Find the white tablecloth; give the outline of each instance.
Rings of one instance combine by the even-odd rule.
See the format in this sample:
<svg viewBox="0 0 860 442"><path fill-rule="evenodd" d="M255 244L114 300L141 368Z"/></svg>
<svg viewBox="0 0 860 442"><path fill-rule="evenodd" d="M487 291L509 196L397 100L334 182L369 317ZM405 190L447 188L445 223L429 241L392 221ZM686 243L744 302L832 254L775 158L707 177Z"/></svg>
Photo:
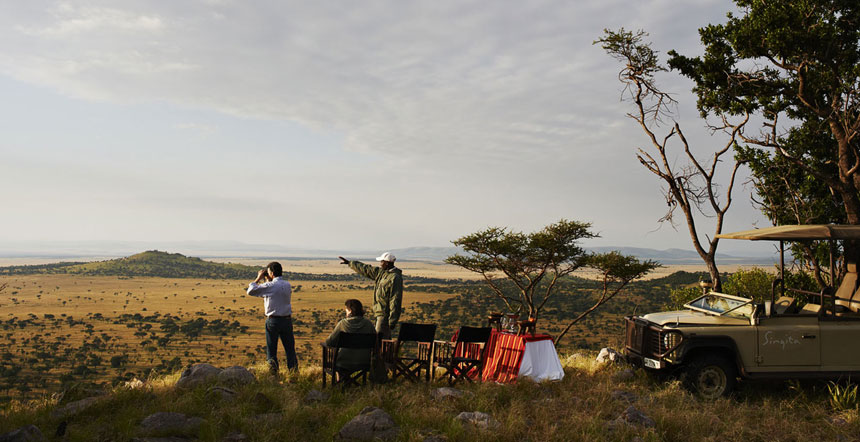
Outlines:
<svg viewBox="0 0 860 442"><path fill-rule="evenodd" d="M564 376L564 372L556 350L551 340L539 340L541 341L526 342L523 357L518 376L526 376L537 381L550 380L561 380Z"/></svg>

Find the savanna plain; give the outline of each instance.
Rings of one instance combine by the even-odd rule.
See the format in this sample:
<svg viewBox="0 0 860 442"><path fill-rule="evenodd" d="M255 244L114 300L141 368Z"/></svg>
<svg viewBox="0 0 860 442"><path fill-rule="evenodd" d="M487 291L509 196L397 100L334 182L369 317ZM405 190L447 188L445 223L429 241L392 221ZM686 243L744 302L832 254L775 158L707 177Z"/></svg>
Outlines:
<svg viewBox="0 0 860 442"><path fill-rule="evenodd" d="M320 344L343 315L343 302L350 297L371 304L373 283L355 276L335 260L304 259L282 261L293 288L295 335L301 371L274 377L264 375L265 343L261 300L244 294L254 269L266 261L245 259L233 271L186 277L123 275L122 267L82 264L77 267L6 267L0 278L0 362L0 434L34 422L55 440L131 440L141 419L157 411L176 411L206 419L196 438L217 441L239 433L251 440L331 440L343 425L369 405L388 411L401 429L398 440L568 440L860 440L860 420L848 386L814 382L743 383L734 397L704 403L686 392L677 380L658 380L622 365L600 364L593 361L600 347L622 348L624 315L662 309L672 288L696 285L703 276L692 268L664 268L646 280L633 282L623 293L574 327L557 347L567 376L561 381L537 383L526 380L508 385L490 383L457 385L467 394L450 400L433 400L433 391L446 383L417 384L399 382L347 390L329 389L325 400L308 402L307 393L320 389ZM448 339L460 325L484 325L487 313L504 310L472 274L451 266L427 262L402 262L405 282L403 322L438 323L437 339ZM237 390L238 399L229 403L213 401L204 388L184 393L172 387L184 367L201 361L220 367L242 365L256 373L259 381ZM585 274L568 278L543 312L537 331L557 335L572 318L589 307L600 293L598 283ZM488 432L452 419L462 411L487 412L501 425ZM55 413L64 405L95 394L104 399L71 420ZM125 259L152 266L148 275L157 275L160 260L187 259L152 251ZM619 417L631 406L650 417L654 425L619 423ZM138 379L144 387L129 388Z"/></svg>

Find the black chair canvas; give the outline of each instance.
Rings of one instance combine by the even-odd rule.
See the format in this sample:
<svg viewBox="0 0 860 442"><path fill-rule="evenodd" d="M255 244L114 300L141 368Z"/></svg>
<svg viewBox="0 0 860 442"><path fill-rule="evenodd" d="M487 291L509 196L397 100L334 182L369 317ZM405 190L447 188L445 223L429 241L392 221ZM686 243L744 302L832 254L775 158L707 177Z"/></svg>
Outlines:
<svg viewBox="0 0 860 442"><path fill-rule="evenodd" d="M368 375L371 369L372 359L377 349L377 335L373 333L356 333L340 332L334 346L329 347L322 343L322 363L323 367L322 380L322 387L325 388L327 375L331 378L332 386L339 385L343 388L350 385L366 385ZM356 366L345 367L338 363L339 349L364 349L368 350L367 360Z"/></svg>
<svg viewBox="0 0 860 442"><path fill-rule="evenodd" d="M432 324L401 323L399 334L396 340L384 340L382 344L383 357L391 370L392 379L403 377L412 381L419 381L422 377L429 382L432 368L433 343L437 326Z"/></svg>

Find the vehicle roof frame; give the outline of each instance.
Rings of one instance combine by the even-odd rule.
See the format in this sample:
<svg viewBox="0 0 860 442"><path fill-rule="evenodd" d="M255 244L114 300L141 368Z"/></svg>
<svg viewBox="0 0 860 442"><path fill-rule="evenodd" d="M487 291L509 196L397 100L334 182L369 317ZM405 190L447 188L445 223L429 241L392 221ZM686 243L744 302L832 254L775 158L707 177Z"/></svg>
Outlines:
<svg viewBox="0 0 860 442"><path fill-rule="evenodd" d="M784 281L785 271L785 241L791 242L817 240L826 240L829 244L829 254L830 284L821 291L821 313L825 313L824 303L825 291L833 299L835 276L835 240L860 240L860 225L816 224L818 225L784 225L715 235L716 238L725 239L741 239L755 241L767 240L774 241L779 241L780 247L779 280L781 297L785 295L785 285ZM776 300L776 291L774 286L771 299L772 305Z"/></svg>

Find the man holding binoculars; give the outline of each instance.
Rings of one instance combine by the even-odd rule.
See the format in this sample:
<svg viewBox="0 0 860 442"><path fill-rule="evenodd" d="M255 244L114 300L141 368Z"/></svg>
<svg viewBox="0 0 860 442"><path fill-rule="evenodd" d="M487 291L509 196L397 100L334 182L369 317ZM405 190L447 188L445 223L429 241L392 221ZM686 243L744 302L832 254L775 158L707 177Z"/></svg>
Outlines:
<svg viewBox="0 0 860 442"><path fill-rule="evenodd" d="M259 271L256 279L248 287L247 294L251 296L262 297L264 301L264 310L267 318L265 323L267 350L267 360L270 372L276 375L279 369L277 357L277 349L278 339L282 342L285 351L288 370L293 371L298 369L298 365L295 347L291 314L291 288L290 283L282 278L282 265L277 262L272 262Z"/></svg>

